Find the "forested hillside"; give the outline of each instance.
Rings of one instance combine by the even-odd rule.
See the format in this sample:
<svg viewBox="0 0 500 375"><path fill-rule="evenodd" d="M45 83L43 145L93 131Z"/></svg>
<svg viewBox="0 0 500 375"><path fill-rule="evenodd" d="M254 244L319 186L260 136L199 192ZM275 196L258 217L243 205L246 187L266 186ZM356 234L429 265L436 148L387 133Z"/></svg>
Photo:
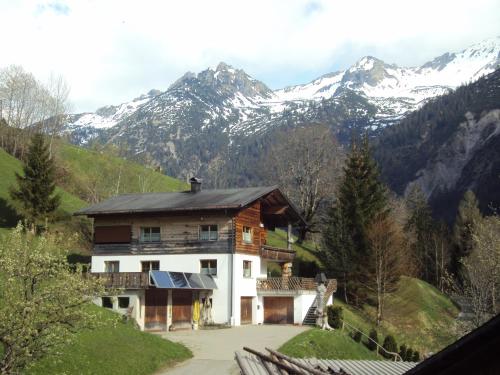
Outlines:
<svg viewBox="0 0 500 375"><path fill-rule="evenodd" d="M426 195L436 215L451 222L455 215L459 200L468 189L476 192L482 212L487 213L491 205L497 208L500 204L500 69L472 83L463 86L424 105L421 109L410 114L398 124L385 129L376 141L375 154L380 164L383 179L397 194L403 194L412 185L418 185Z"/></svg>

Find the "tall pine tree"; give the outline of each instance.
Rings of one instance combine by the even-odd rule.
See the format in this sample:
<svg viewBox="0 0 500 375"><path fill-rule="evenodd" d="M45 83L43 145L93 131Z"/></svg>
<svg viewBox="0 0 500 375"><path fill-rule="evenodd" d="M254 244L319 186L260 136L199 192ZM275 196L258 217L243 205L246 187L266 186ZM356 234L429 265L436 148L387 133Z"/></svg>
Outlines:
<svg viewBox="0 0 500 375"><path fill-rule="evenodd" d="M319 253L322 262L329 276L337 278L340 284L338 289L343 292L344 302L349 303L350 284L352 286L353 259L354 255L352 239L345 224L344 219L339 202L337 200L329 211L327 224L323 233L323 244L322 249Z"/></svg>
<svg viewBox="0 0 500 375"><path fill-rule="evenodd" d="M431 210L424 194L418 185L414 185L410 190L405 201L409 214L407 222L405 226L405 230L411 237L411 247L412 253L417 263L419 276L427 282L432 282L433 278L431 273L433 268L430 262L430 247L432 232L434 227L434 223Z"/></svg>
<svg viewBox="0 0 500 375"><path fill-rule="evenodd" d="M17 184L17 188L12 187L10 193L12 198L20 203L21 208L21 212L30 226L34 229L37 223L42 219L49 217L58 207L60 203L60 196L55 194L55 180L54 173L55 169L53 161L50 156L48 146L45 142L42 134L35 134L32 138L23 170L23 175L16 174Z"/></svg>
<svg viewBox="0 0 500 375"><path fill-rule="evenodd" d="M356 299L356 303L364 302L363 286L365 282L366 272L364 271L370 250L367 235L367 230L375 218L382 217L388 213L387 196L386 189L379 179L379 172L376 164L371 155L368 139L366 136L360 145L354 140L344 171L344 176L340 185L336 207L331 210L329 224L324 233L324 259L331 259L337 257L337 261L325 263L333 267L329 272L336 273L340 277L347 279L344 285L349 285L350 290L346 294L352 294Z"/></svg>

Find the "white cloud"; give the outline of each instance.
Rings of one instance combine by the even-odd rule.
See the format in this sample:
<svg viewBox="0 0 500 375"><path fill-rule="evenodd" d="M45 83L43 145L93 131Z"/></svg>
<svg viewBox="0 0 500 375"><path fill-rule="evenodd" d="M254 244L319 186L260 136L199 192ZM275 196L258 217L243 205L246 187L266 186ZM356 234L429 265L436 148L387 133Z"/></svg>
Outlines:
<svg viewBox="0 0 500 375"><path fill-rule="evenodd" d="M500 4L497 0L453 1L436 0L406 1L318 1L287 0L247 1L226 0L214 1L168 1L80 0L16 1L0 0L0 67L17 62L41 78L54 71L64 74L72 87L72 98L78 110L92 110L101 105L121 102L154 88L164 89L187 70L199 71L222 60L242 68L272 86L301 81L335 68L342 68L368 53L388 61L404 65L419 64L446 51L461 49L474 42L500 34Z"/></svg>

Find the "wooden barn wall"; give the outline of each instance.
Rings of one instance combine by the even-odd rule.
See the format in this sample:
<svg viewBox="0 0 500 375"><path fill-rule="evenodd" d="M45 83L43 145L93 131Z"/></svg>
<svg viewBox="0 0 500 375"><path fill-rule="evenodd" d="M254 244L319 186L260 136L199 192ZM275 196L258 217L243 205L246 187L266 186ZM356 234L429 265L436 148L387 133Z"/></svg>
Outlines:
<svg viewBox="0 0 500 375"><path fill-rule="evenodd" d="M262 222L261 213L261 205L259 200L250 206L238 212L235 217L235 251L239 253L243 253L259 255L261 246L266 243L267 233L265 229L260 226ZM245 226L252 228L252 243L247 243L243 241L243 227Z"/></svg>

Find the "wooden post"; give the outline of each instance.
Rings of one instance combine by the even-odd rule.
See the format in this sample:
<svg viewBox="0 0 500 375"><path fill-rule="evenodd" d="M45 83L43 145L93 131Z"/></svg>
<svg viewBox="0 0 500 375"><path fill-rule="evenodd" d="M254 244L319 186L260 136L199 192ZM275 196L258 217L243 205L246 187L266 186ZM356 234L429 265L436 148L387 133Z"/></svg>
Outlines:
<svg viewBox="0 0 500 375"><path fill-rule="evenodd" d="M292 250L292 224L290 223L288 223L287 234L287 248L288 250Z"/></svg>

